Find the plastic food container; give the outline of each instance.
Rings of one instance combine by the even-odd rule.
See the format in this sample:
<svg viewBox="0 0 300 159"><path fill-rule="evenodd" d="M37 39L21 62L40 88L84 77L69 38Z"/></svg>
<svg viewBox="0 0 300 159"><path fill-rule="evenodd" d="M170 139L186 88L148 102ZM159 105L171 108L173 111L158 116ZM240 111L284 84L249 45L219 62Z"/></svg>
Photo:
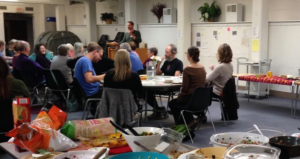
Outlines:
<svg viewBox="0 0 300 159"><path fill-rule="evenodd" d="M227 147L230 145L234 145L246 143L247 144L261 145L266 144L269 142L269 138L258 134L253 133L241 132L229 132L227 133L223 133L212 135L210 139L211 143L215 146L213 147Z"/></svg>
<svg viewBox="0 0 300 159"><path fill-rule="evenodd" d="M270 127L264 126L259 126L259 128L263 134L265 136L269 138L271 138L277 136L285 136L286 134L285 135L285 130L277 128ZM252 128L247 129L246 132L259 134L259 133L256 129L252 127Z"/></svg>
<svg viewBox="0 0 300 159"><path fill-rule="evenodd" d="M278 159L281 151L280 149L273 147L264 146L260 145L250 145L240 144L231 147L226 151L223 157L225 159Z"/></svg>
<svg viewBox="0 0 300 159"><path fill-rule="evenodd" d="M296 137L288 136L280 136L276 137L270 138L270 142L269 140L270 145L279 148L281 151L281 153L279 157L282 159L286 159L300 156L300 138Z"/></svg>
<svg viewBox="0 0 300 159"><path fill-rule="evenodd" d="M79 137L80 140L82 144L87 146L90 147L104 147L111 148L125 146L127 145L127 143L123 136L122 137L122 133L118 132L120 133L116 133L108 135L104 135L94 138L89 138Z"/></svg>

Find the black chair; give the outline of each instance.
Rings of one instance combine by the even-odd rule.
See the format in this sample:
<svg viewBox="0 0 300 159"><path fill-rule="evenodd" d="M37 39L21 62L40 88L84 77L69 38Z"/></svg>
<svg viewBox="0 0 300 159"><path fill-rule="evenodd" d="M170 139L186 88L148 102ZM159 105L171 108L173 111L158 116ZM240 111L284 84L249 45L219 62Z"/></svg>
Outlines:
<svg viewBox="0 0 300 159"><path fill-rule="evenodd" d="M84 100L84 110L82 118L82 120L86 120L87 116L88 117L91 101L101 101L101 98L89 98L86 94L84 90L80 84L79 83L78 81L74 76L73 81L73 87L75 87L74 90L76 90L80 91L81 94Z"/></svg>
<svg viewBox="0 0 300 159"><path fill-rule="evenodd" d="M105 48L106 44L106 43L109 39L108 35L103 34L103 36L102 34L99 40L98 43L102 48Z"/></svg>
<svg viewBox="0 0 300 159"><path fill-rule="evenodd" d="M31 104L29 105L33 106L34 100L37 100L39 97L41 101L43 101L39 95L39 88L42 88L46 86L45 83L40 83L36 85L34 85L30 78L25 74L20 71L19 71L21 75L21 79L19 80L22 80L29 90L30 91L30 95L34 97L31 98Z"/></svg>
<svg viewBox="0 0 300 159"><path fill-rule="evenodd" d="M118 42L122 41L125 34L124 32L118 32L115 37L114 40L109 40L106 42L114 42L112 41Z"/></svg>
<svg viewBox="0 0 300 159"><path fill-rule="evenodd" d="M13 120L12 103L12 98L8 99L1 99L0 101L1 105L0 120L5 122L2 122L0 129L0 142L7 142L9 139L9 137L6 137L5 134L10 131L14 128Z"/></svg>
<svg viewBox="0 0 300 159"><path fill-rule="evenodd" d="M60 70L53 70L45 69L44 71L46 83L45 92L45 99L44 103L46 103L48 99L47 94L48 90L56 92L61 92L61 94L66 101L66 103L68 102L70 95L70 91L71 87L69 85L66 81L64 76L63 75ZM67 92L67 96L64 95L63 92ZM52 70L52 74L51 72Z"/></svg>
<svg viewBox="0 0 300 159"><path fill-rule="evenodd" d="M22 76L19 70L15 68L14 68L12 72L12 76L13 75L15 79L23 80Z"/></svg>
<svg viewBox="0 0 300 159"><path fill-rule="evenodd" d="M215 127L211 117L210 118L210 113L208 108L211 104L211 97L212 87L200 87L196 88L188 104L185 106L186 110L181 110L181 115L179 119L177 120L180 120L182 116L186 128L190 138L193 144L193 140L192 138L188 127L184 116L184 112L187 112L192 113L196 115L201 112L203 112L206 114L207 111L213 127L213 128L216 134L216 132ZM199 120L198 123L198 125L203 121Z"/></svg>

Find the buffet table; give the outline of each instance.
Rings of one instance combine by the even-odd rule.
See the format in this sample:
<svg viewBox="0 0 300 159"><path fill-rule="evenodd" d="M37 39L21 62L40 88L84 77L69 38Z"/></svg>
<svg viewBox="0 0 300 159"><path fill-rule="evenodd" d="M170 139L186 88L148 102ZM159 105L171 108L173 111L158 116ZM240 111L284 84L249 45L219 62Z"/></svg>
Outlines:
<svg viewBox="0 0 300 159"><path fill-rule="evenodd" d="M237 79L242 81L246 81L248 85L247 89L248 93L247 92L248 98L248 103L249 101L250 87L250 83L253 82L261 83L274 84L290 86L292 87L291 95L292 93L292 98L291 103L292 101L291 108L291 117L295 119L295 115L297 107L297 102L298 90L300 83L300 81L293 80L289 79L281 78L277 76L273 76L272 78L264 77L256 77L255 75L247 74L235 74L232 76L237 77ZM296 92L296 96L294 90L296 85L297 89ZM296 102L293 101L296 99ZM295 102L295 106L294 104Z"/></svg>

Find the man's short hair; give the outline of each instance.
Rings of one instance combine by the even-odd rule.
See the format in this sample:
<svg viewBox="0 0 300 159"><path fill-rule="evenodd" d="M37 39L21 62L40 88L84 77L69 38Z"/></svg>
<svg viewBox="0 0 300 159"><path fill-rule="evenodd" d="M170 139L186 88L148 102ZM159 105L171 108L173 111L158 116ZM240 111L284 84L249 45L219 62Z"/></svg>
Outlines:
<svg viewBox="0 0 300 159"><path fill-rule="evenodd" d="M0 46L2 46L6 44L3 40L0 40Z"/></svg>
<svg viewBox="0 0 300 159"><path fill-rule="evenodd" d="M96 43L92 42L88 44L87 50L88 52L92 52L96 50L98 51L103 50L101 49L103 48Z"/></svg>
<svg viewBox="0 0 300 159"><path fill-rule="evenodd" d="M177 47L173 44L169 44L169 45L171 48L171 53L176 54L177 54Z"/></svg>
<svg viewBox="0 0 300 159"><path fill-rule="evenodd" d="M68 52L69 47L67 45L63 44L61 44L57 49L59 55L64 56L65 56L69 53Z"/></svg>
<svg viewBox="0 0 300 159"><path fill-rule="evenodd" d="M130 41L132 42L129 42L129 44L132 50L136 50L136 45L134 41Z"/></svg>
<svg viewBox="0 0 300 159"><path fill-rule="evenodd" d="M129 21L126 23L131 23L129 24L134 25L134 22L133 21Z"/></svg>
<svg viewBox="0 0 300 159"><path fill-rule="evenodd" d="M157 56L158 51L156 47L151 47L149 50L150 53L154 53L154 56Z"/></svg>
<svg viewBox="0 0 300 159"><path fill-rule="evenodd" d="M18 41L16 39L12 39L7 43L10 44L14 44Z"/></svg>
<svg viewBox="0 0 300 159"><path fill-rule="evenodd" d="M30 46L29 45L26 41L18 41L17 44L17 50L20 51L25 51L26 48Z"/></svg>
<svg viewBox="0 0 300 159"><path fill-rule="evenodd" d="M133 51L132 50L129 44L127 43L122 43L120 46L121 49L124 49L128 51L129 52Z"/></svg>

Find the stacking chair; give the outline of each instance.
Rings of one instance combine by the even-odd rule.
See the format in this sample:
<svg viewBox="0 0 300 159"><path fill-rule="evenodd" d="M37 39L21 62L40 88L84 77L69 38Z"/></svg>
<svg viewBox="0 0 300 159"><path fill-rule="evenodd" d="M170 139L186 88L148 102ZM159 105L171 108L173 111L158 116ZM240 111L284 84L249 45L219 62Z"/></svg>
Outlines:
<svg viewBox="0 0 300 159"><path fill-rule="evenodd" d="M212 101L219 102L223 120L226 127L226 120L229 120L232 115L237 115L237 110L235 110L239 108L234 108L232 107L236 106L234 102L237 101L236 96L236 90L235 81L234 77L231 77L226 83L224 87L222 92L221 93L220 98L213 98ZM231 105L228 105L232 108L231 110L232 112L228 111L230 112L225 111L225 104L227 99L227 101L231 101ZM229 93L224 91L224 90L230 90ZM230 113L230 116L228 116L228 113ZM235 98L234 100L232 99L233 97ZM237 103L238 105L238 102Z"/></svg>
<svg viewBox="0 0 300 159"><path fill-rule="evenodd" d="M184 116L184 112L187 112L195 114L195 115L201 112L204 112L206 115L206 112L208 112L215 134L216 132L215 127L212 118L210 117L210 113L208 108L211 104L211 97L212 87L200 87L196 88L189 102L186 107L186 110L181 110L181 115L179 119L177 120L180 120L182 116L186 128L192 143L194 143L192 138L188 127ZM200 124L201 120L199 120L198 122L198 126Z"/></svg>
<svg viewBox="0 0 300 159"><path fill-rule="evenodd" d="M43 101L40 97L39 94L39 88L41 88L45 87L45 83L40 83L36 85L34 85L29 77L25 74L20 71L21 79L19 80L22 80L29 90L30 91L30 95L34 96L31 99L31 104L29 105L33 106L33 104L34 100L40 98L40 100Z"/></svg>
<svg viewBox="0 0 300 159"><path fill-rule="evenodd" d="M102 48L105 48L106 44L106 42L108 39L108 35L103 34L103 36L102 34L99 40L98 43Z"/></svg>
<svg viewBox="0 0 300 159"><path fill-rule="evenodd" d="M1 99L0 101L1 105L0 120L3 121L0 128L0 142L7 142L9 138L10 137L6 137L5 134L10 131L14 128L13 124L13 120L12 103L12 98L8 99Z"/></svg>
<svg viewBox="0 0 300 159"><path fill-rule="evenodd" d="M84 90L81 86L76 78L74 76L73 81L73 87L75 87L75 90L81 91L80 92L84 100L84 110L82 118L82 120L86 120L86 119L88 116L91 103L91 101L101 101L101 98L89 98L86 94Z"/></svg>
<svg viewBox="0 0 300 159"><path fill-rule="evenodd" d="M125 34L124 32L118 32L115 37L114 40L109 40L106 42L114 42L112 41L118 42L122 41L123 38Z"/></svg>
<svg viewBox="0 0 300 159"><path fill-rule="evenodd" d="M66 101L66 103L68 102L70 95L70 91L71 87L69 85L66 81L64 76L63 75L60 70L52 70L46 69L44 70L46 82L45 93L45 98L44 105L47 102L46 99L48 100L47 94L48 92L48 90L56 92L61 92L61 94ZM67 96L64 95L63 92L67 92Z"/></svg>

